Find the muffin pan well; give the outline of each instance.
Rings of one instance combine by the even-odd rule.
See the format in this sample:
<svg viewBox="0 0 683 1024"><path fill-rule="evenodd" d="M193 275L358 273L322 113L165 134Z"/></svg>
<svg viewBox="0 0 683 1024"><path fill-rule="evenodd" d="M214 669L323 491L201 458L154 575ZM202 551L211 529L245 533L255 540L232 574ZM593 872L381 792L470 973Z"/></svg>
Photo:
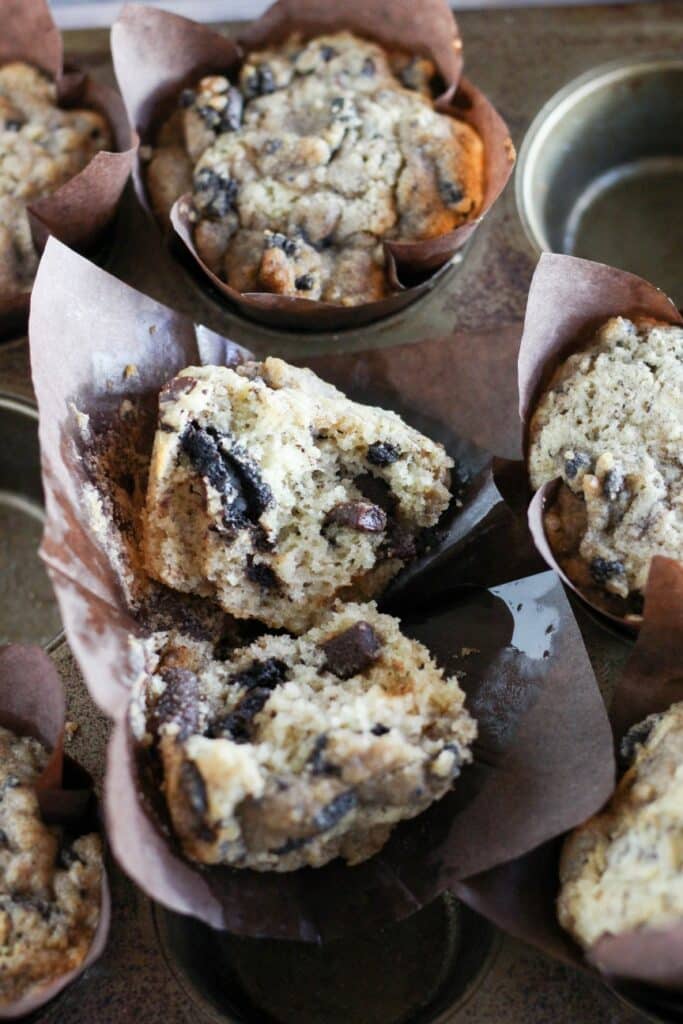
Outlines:
<svg viewBox="0 0 683 1024"><path fill-rule="evenodd" d="M154 916L158 937L168 964L196 1010L195 1020L215 1024L372 1024L450 1024L481 983L492 964L501 940L491 925L462 904L449 892L399 924L322 945L243 938L213 931L196 920L155 907Z"/></svg>
<svg viewBox="0 0 683 1024"><path fill-rule="evenodd" d="M659 287L683 305L683 257L674 225L683 220L683 58L627 58L593 69L566 85L547 102L532 124L522 146L516 182L519 212L530 240L537 249L575 255L625 269L657 283Z"/></svg>

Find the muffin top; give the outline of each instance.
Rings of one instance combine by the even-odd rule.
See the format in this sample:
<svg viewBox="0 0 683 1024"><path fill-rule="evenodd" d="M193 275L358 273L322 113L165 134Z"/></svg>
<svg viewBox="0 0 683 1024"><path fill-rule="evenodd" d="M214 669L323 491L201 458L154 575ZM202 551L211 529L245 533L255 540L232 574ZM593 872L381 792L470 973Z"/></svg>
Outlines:
<svg viewBox="0 0 683 1024"><path fill-rule="evenodd" d="M223 656L207 643L176 635L158 634L148 645L148 673L144 676L131 712L134 731L144 745L157 747L163 772L163 788L175 830L188 857L201 862L282 871L321 865L339 855L353 865L381 849L396 822L413 817L449 791L462 766L471 760L470 746L477 732L456 677L446 678L421 644L402 635L397 619L378 613L374 604L338 606L302 637L268 635Z"/></svg>
<svg viewBox="0 0 683 1024"><path fill-rule="evenodd" d="M591 946L603 935L617 935L642 927L657 928L679 923L683 915L683 875L681 871L681 851L683 847L683 703L676 703L663 715L651 716L628 733L622 748L624 755L634 759L605 811L590 820L570 835L564 846L561 862L561 888L558 904L559 922L585 947Z"/></svg>
<svg viewBox="0 0 683 1024"><path fill-rule="evenodd" d="M414 554L423 529L434 526L448 505L451 460L442 447L403 422L395 413L354 402L310 371L271 357L260 363L248 362L234 369L216 366L189 367L167 384L160 394L158 423L150 467L144 527L144 554L147 571L156 579L178 591L213 597L225 611L239 618L257 618L272 627L303 631L340 596L357 599L376 595Z"/></svg>
<svg viewBox="0 0 683 1024"><path fill-rule="evenodd" d="M378 300L391 290L384 268L383 239L417 241L443 235L478 214L483 198L483 146L477 133L464 122L434 111L430 88L435 70L428 60L388 54L379 46L344 31L304 42L294 35L282 47L249 54L234 83L224 76L209 76L180 96L180 108L162 130L147 173L152 204L163 217L183 190L193 192L195 244L201 258L213 272L241 292L264 291L348 305Z"/></svg>
<svg viewBox="0 0 683 1024"><path fill-rule="evenodd" d="M0 297L8 297L30 290L37 266L38 258L32 238L26 204L50 194L83 169L97 152L109 148L112 141L109 126L101 114L93 110L63 109L57 106L57 92L54 83L36 68L20 61L0 66Z"/></svg>
<svg viewBox="0 0 683 1024"><path fill-rule="evenodd" d="M596 586L623 599L644 592L651 559L655 554L683 560L683 328L646 319L632 320L617 316L602 326L592 343L564 361L555 373L530 422L528 465L533 489L560 477L565 490L546 520L548 538L578 586Z"/></svg>
<svg viewBox="0 0 683 1024"><path fill-rule="evenodd" d="M71 843L55 826L47 826L42 820L34 785L48 761L47 752L36 739L18 736L0 726L0 1008L30 993L32 989L58 978L81 964L88 953L99 919L101 901L102 853L100 838L94 834L82 836Z"/></svg>

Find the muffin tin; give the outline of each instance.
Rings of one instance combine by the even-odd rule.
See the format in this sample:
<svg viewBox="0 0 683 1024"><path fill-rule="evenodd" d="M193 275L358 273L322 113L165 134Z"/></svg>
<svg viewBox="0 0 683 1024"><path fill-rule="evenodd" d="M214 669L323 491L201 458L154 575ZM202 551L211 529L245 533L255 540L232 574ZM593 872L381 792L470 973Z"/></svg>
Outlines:
<svg viewBox="0 0 683 1024"><path fill-rule="evenodd" d="M419 337L442 335L458 328L492 328L521 319L536 255L517 218L513 190L509 188L471 245L457 273L450 267L432 290L409 309L367 328L300 338L245 322L218 305L171 260L130 194L125 199L107 269L146 292L260 352L270 351L301 356L311 350L383 348ZM683 28L675 0L627 8L525 10L506 13L465 12L458 16L467 44L469 73L499 105L512 128L516 144L541 104L566 82L622 52L677 52L683 42ZM161 910L152 915L149 903L114 870L114 899L119 919L115 919L111 944L100 965L61 1001L57 1019L64 1024L111 1019L133 1012L147 1023L197 1021L199 1010L186 954L194 928L182 919L170 922ZM463 990L469 991L489 972L464 1013L458 992L451 990L450 1008L439 1008L437 1016L397 1018L406 1022L496 1019L503 1011L511 1024L547 1016L561 1024L576 1020L631 1021L631 1011L622 1011L592 978L579 979L508 938L503 940L499 956L465 964L457 955L451 963L464 969ZM68 685L72 716L82 724L74 752L100 773L107 726L90 702L67 648L62 644L54 654ZM601 630L577 608L578 618L605 696L627 653L627 647ZM105 32L84 32L67 35L68 54L111 81ZM0 348L0 386L14 401L28 391L26 368L17 368L12 345ZM37 472L37 450L27 442L25 461ZM206 1020L250 1020L233 1014ZM546 55L542 65L529 59L537 51ZM491 31L494 17L506 31ZM389 1016L376 1024L396 1024ZM163 964L172 960L172 974ZM32 612L24 605L27 620Z"/></svg>

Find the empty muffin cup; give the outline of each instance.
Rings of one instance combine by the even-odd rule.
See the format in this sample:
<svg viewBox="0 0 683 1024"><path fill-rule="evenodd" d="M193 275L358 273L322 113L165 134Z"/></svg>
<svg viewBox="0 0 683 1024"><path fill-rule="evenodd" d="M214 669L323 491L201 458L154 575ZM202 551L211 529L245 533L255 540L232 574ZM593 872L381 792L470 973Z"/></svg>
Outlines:
<svg viewBox="0 0 683 1024"><path fill-rule="evenodd" d="M371 1020L377 1024L448 1024L474 993L492 965L499 946L499 933L487 922L447 893L402 922L322 945L244 938L213 930L194 919L155 907L156 932L166 961L193 1006L193 1019L222 1024L275 1021L285 1024L358 1024Z"/></svg>
<svg viewBox="0 0 683 1024"><path fill-rule="evenodd" d="M683 256L672 226L683 218L683 61L680 57L619 60L590 71L566 85L545 104L530 127L520 153L516 184L518 209L529 240L536 249L574 255L616 266L657 282L658 286L683 305Z"/></svg>

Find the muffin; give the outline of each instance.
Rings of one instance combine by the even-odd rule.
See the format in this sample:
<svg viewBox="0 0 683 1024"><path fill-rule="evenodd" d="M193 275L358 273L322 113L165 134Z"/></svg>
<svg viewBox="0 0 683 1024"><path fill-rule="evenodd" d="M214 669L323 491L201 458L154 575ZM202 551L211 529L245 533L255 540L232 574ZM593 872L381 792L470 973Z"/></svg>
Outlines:
<svg viewBox="0 0 683 1024"><path fill-rule="evenodd" d="M174 590L209 597L236 618L255 618L272 627L304 632L339 597L347 599L374 597L413 555L427 528L434 526L450 502L449 484L452 461L441 446L406 425L395 413L354 403L309 370L290 366L278 358L268 358L262 363L248 362L234 369L212 366L186 368L161 391L143 524L145 567L151 576Z"/></svg>
<svg viewBox="0 0 683 1024"><path fill-rule="evenodd" d="M96 834L85 835L71 841L61 829L43 823L34 785L48 762L47 750L34 738L17 736L5 728L0 728L0 1010L30 995L33 991L79 967L87 956L99 922L103 870L101 842Z"/></svg>
<svg viewBox="0 0 683 1024"><path fill-rule="evenodd" d="M103 116L95 110L63 109L58 106L56 86L47 76L29 64L17 61L0 66L0 297L9 298L30 291L37 267L38 256L32 237L27 205L54 192L83 169L98 152L112 148L111 130Z"/></svg>
<svg viewBox="0 0 683 1024"><path fill-rule="evenodd" d="M676 703L664 714L651 716L630 731L622 744L622 755L632 762L606 809L572 833L565 843L560 865L561 881L558 909L560 923L585 948L592 946L604 935L620 935L639 928L663 928L679 923L683 917L683 874L681 870L681 851L683 847L683 703Z"/></svg>
<svg viewBox="0 0 683 1024"><path fill-rule="evenodd" d="M559 477L562 482L558 496L545 518L546 535L559 563L581 591L620 600L625 608L640 611L651 559L655 554L683 560L683 328L651 320L616 317L603 324L590 344L561 363L533 413L529 430L528 469L534 490Z"/></svg>
<svg viewBox="0 0 683 1024"><path fill-rule="evenodd" d="M195 249L212 272L238 291L272 293L352 306L381 299L393 290L385 269L383 241L416 242L446 234L479 214L484 196L484 154L481 139L470 125L434 110L431 87L436 72L429 60L391 53L344 30L305 41L295 34L279 47L249 54L233 81L223 75L207 76L180 94L179 107L160 129L147 169L147 185L152 207L165 221L175 200L188 191L192 193Z"/></svg>
<svg viewBox="0 0 683 1024"><path fill-rule="evenodd" d="M378 613L373 604L338 606L304 636L266 635L220 659L210 644L174 634L157 634L148 645L148 670L138 685L131 709L133 732L140 744L158 759L163 791L174 830L187 857L200 863L279 871L322 865L337 856L354 865L377 853L398 821L414 817L449 791L462 766L471 760L470 746L477 732L456 677L446 678L422 645L403 636L396 619Z"/></svg>

